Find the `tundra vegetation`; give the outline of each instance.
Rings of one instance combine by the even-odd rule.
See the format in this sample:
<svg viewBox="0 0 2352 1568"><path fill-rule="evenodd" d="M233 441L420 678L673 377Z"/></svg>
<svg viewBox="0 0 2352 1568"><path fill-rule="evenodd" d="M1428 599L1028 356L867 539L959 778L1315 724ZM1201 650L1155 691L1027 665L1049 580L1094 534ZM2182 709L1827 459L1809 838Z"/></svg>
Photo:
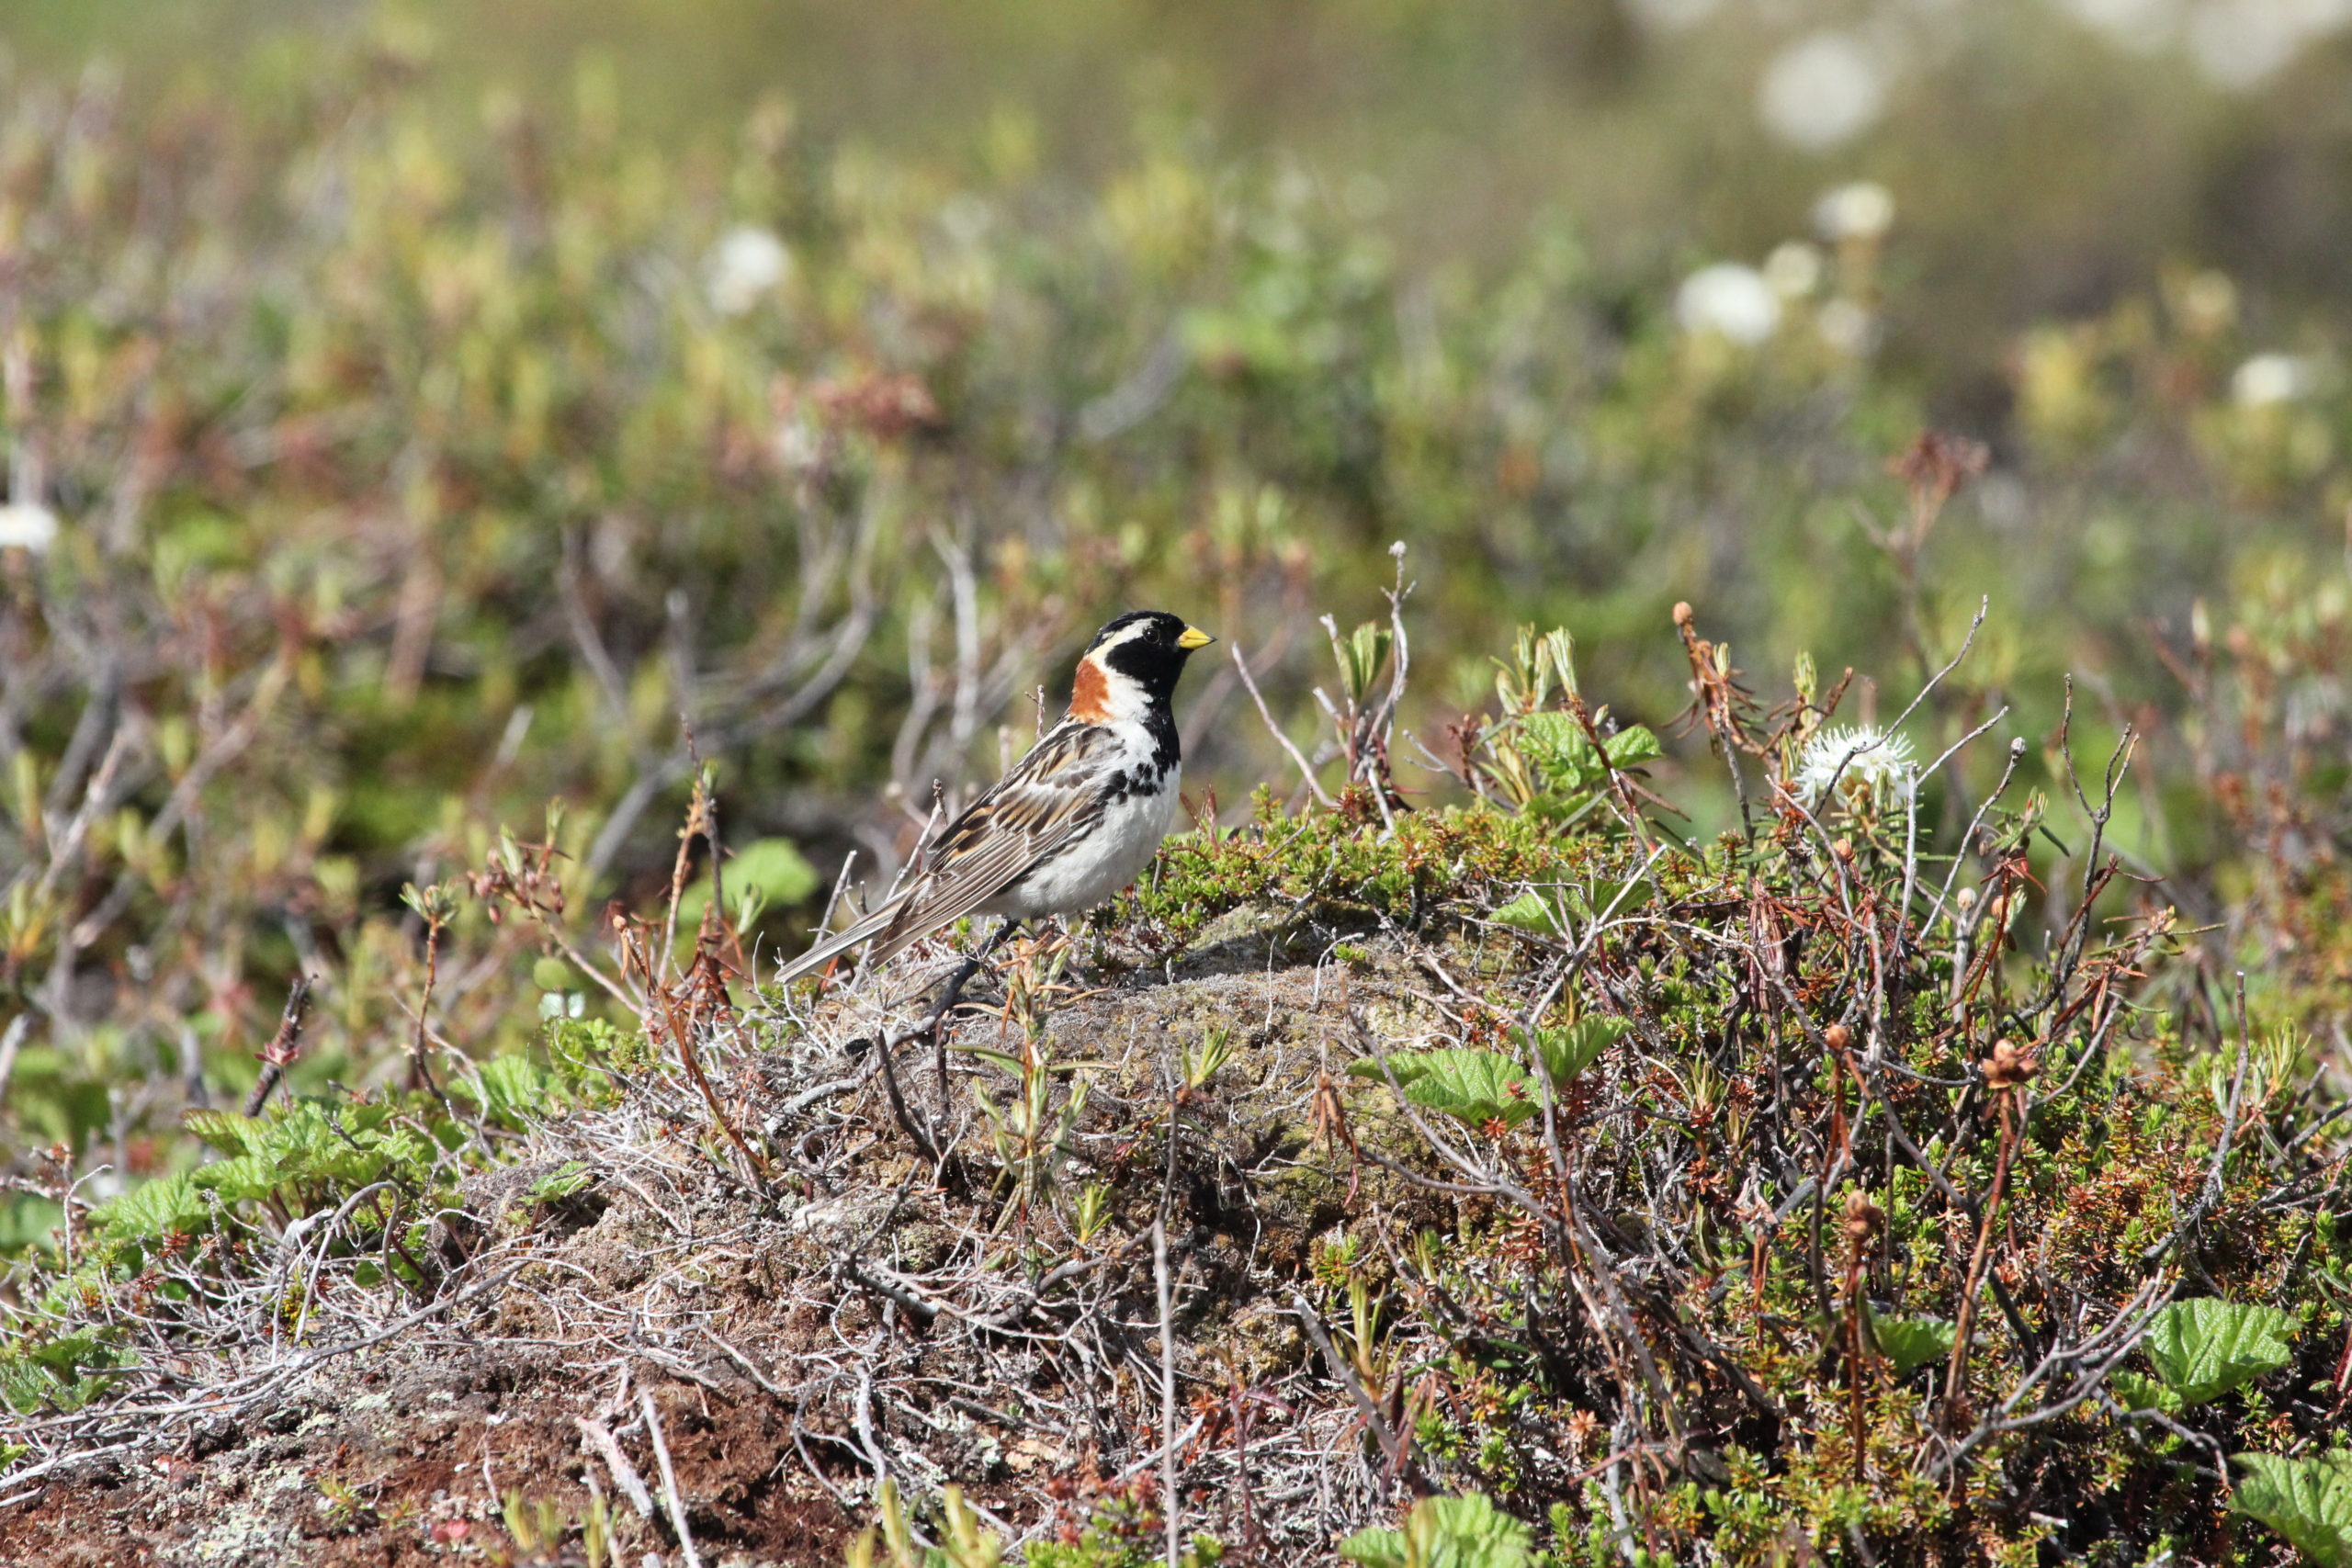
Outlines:
<svg viewBox="0 0 2352 1568"><path fill-rule="evenodd" d="M2322 386L2247 389L2226 278L2186 274L2102 319L2028 333L2017 355L2015 452L1923 433L1923 396L1830 322L1881 310L1883 233L1852 233L1752 343L1610 292L1553 219L1487 273L1415 274L1296 169L1221 162L1169 135L1083 192L1038 176L1020 122L1000 118L953 171L808 140L776 104L722 147L657 155L618 135L615 78L591 69L560 117L501 96L463 137L422 108L431 62L394 34L243 93L127 105L104 78L13 81L0 136L0 355L10 499L0 518L1 1555L17 1562L843 1562L904 1568L1240 1563L2352 1562L2352 1153L2346 730L2352 631L2340 558L2342 399ZM934 1039L908 1027L974 932L783 989L760 976L1025 742L1075 636L1126 603L1170 604L1229 639L1186 690L1191 817L1141 883L1091 918L1012 943L985 1005Z"/></svg>

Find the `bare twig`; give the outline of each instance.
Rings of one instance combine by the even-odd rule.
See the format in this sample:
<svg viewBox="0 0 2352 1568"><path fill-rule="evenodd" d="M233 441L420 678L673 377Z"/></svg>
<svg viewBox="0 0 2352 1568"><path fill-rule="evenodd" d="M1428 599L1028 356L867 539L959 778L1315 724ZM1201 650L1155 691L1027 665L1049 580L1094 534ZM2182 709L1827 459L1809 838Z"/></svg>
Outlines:
<svg viewBox="0 0 2352 1568"><path fill-rule="evenodd" d="M583 1416L575 1416L575 1422L584 1440L594 1453L602 1460L616 1483L641 1517L650 1520L654 1516L655 1504L642 1479L628 1459L611 1432L602 1422Z"/></svg>
<svg viewBox="0 0 2352 1568"><path fill-rule="evenodd" d="M1303 782L1318 805L1329 810L1335 803L1317 783L1313 767L1274 721L1244 660L1238 640L1230 648L1231 656L1244 685L1254 702L1268 730L1291 758L1300 773Z"/></svg>
<svg viewBox="0 0 2352 1568"><path fill-rule="evenodd" d="M700 1568L700 1559L688 1522L655 1402L650 1389L640 1391L640 1410L649 1432L663 1490L663 1499L688 1568Z"/></svg>
<svg viewBox="0 0 2352 1568"><path fill-rule="evenodd" d="M311 980L308 975L298 976L289 991L277 1032L258 1055L264 1066L244 1104L243 1113L248 1117L257 1116L286 1071L299 1057L299 1038L311 995Z"/></svg>

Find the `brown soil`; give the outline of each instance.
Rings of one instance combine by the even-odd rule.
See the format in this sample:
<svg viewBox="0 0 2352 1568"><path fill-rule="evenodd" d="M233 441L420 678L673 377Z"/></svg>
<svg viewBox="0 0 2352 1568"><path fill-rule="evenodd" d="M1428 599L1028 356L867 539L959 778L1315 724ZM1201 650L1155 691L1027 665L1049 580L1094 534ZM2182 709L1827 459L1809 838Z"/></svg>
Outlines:
<svg viewBox="0 0 2352 1568"><path fill-rule="evenodd" d="M616 1561L637 1564L654 1552L666 1563L683 1561L660 1500L660 1471L632 1393L623 1412L605 1410L612 1390L583 1388L561 1365L500 1346L456 1359L393 1350L349 1362L307 1398L247 1428L203 1432L193 1444L134 1468L100 1468L51 1489L36 1505L0 1513L0 1562L29 1568L198 1564L210 1568L290 1563L403 1568L428 1563L583 1562L576 1537L560 1555L521 1550L501 1517L503 1498L551 1505L569 1521L589 1507L588 1462L577 1417L600 1415L656 1498L657 1518L643 1519L623 1499L609 1496ZM773 1404L756 1392L669 1382L653 1389L689 1527L706 1564L838 1564L854 1523L797 1461Z"/></svg>

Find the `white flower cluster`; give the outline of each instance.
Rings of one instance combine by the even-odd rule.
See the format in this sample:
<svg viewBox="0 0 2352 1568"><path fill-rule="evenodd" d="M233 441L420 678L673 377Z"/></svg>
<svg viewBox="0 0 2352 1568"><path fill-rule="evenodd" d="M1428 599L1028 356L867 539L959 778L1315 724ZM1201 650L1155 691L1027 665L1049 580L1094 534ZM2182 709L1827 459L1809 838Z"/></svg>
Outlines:
<svg viewBox="0 0 2352 1568"><path fill-rule="evenodd" d="M1767 62L1758 85L1757 110L1766 130L1783 141L1804 151L1823 151L1849 141L1877 122L1885 108L1894 71L1884 51L1857 33L1824 28L1786 45Z"/></svg>
<svg viewBox="0 0 2352 1568"><path fill-rule="evenodd" d="M1790 240L1774 248L1760 269L1739 263L1713 263L1688 276L1675 299L1675 318L1686 335L1713 337L1743 348L1756 348L1779 334L1791 306L1815 298L1829 279L1828 262L1822 247L1805 240ZM1895 199L1883 184L1857 180L1827 190L1815 203L1813 219L1824 241L1847 261L1862 256L1861 266L1894 226ZM1866 355L1877 345L1878 329L1874 314L1864 301L1841 292L1814 305L1806 315L1827 346L1851 358Z"/></svg>
<svg viewBox="0 0 2352 1568"><path fill-rule="evenodd" d="M2303 400L2318 390L2321 378L2319 367L2307 358L2277 352L2256 355L2241 364L2232 377L2232 399L2238 407L2252 409L2270 407Z"/></svg>
<svg viewBox="0 0 2352 1568"><path fill-rule="evenodd" d="M705 264L706 292L713 310L723 315L742 315L751 310L786 280L791 269L791 254L783 241L769 230L741 225L728 231L717 243Z"/></svg>
<svg viewBox="0 0 2352 1568"><path fill-rule="evenodd" d="M1827 728L1818 731L1804 745L1791 786L1798 800L1809 809L1818 807L1834 793L1842 798L1860 795L1908 802L1917 787L1917 767L1911 740L1902 734L1861 726Z"/></svg>
<svg viewBox="0 0 2352 1568"><path fill-rule="evenodd" d="M56 514L48 508L38 503L16 502L0 505L0 549L21 548L34 554L45 553L54 543L61 527Z"/></svg>

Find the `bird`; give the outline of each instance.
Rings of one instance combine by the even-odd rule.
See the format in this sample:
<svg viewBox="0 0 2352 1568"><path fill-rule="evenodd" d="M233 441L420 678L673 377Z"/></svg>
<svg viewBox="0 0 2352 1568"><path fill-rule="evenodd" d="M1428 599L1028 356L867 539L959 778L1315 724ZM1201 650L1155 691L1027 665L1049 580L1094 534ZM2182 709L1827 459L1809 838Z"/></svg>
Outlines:
<svg viewBox="0 0 2352 1568"><path fill-rule="evenodd" d="M1102 626L1078 660L1067 713L1001 779L924 844L903 887L880 908L818 942L775 977L785 985L870 942L863 964L873 969L923 937L969 915L1001 918L989 942L952 977L927 1027L933 1027L954 1008L964 986L1002 942L1030 919L1088 911L1126 886L1150 863L1170 825L1182 777L1181 744L1172 712L1173 694L1191 654L1216 639L1177 615L1157 610L1124 613Z"/></svg>

